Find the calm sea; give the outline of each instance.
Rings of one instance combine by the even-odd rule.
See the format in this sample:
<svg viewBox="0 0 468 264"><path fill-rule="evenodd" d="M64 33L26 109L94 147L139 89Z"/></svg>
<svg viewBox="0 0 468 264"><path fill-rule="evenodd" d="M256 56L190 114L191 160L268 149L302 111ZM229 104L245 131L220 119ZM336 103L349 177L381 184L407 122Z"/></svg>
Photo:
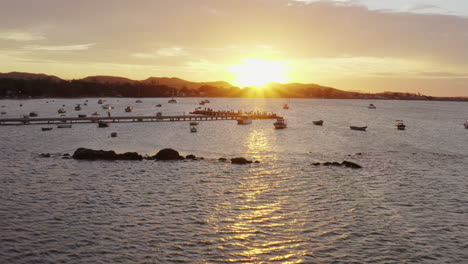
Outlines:
<svg viewBox="0 0 468 264"><path fill-rule="evenodd" d="M254 121L251 125L240 126L234 121L215 121L201 122L197 133L190 133L188 122L138 123L113 124L110 128L99 128L94 124L75 125L70 129L40 130L44 125L18 126L0 126L0 263L466 263L468 258L468 131L462 125L468 117L468 103L450 102L278 99L229 99L213 98L207 106L216 109L235 109L271 111L285 116L289 124L286 130L274 130L271 120ZM153 154L165 147L175 148L183 155L191 154L202 156L205 160L169 162L143 161L93 162L62 159L61 154L72 153L79 147ZM98 112L106 114L94 97L80 112L72 110L76 103L84 104L84 99L0 100L2 117L16 117L36 110L41 117L58 116L57 110L64 105L68 116ZM167 104L167 98L143 99L143 103L136 103L134 98L108 98L108 103L114 106L113 115L183 114L187 114L199 105L197 98L181 98L178 104ZM356 170L339 167L313 166L313 162L353 160L364 168ZM216 161L220 157L231 158L242 156L262 163L241 166ZM395 130L395 119L403 119L408 127L405 131ZM369 127L367 132L349 130L350 125ZM324 127L312 125L312 120L324 120ZM124 107L134 105L134 113L124 113ZM40 153L52 153L52 158L40 158ZM368 103L375 103L377 110L367 109ZM282 104L288 102L290 110L282 110ZM111 138L110 132L117 132L119 137Z"/></svg>

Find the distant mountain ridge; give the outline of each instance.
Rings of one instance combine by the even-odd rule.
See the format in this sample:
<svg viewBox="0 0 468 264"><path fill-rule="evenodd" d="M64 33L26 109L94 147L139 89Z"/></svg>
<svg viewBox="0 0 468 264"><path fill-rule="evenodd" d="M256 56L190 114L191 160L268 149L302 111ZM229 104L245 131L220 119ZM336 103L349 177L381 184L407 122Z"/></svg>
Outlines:
<svg viewBox="0 0 468 264"><path fill-rule="evenodd" d="M25 80L50 80L59 82L60 81L64 81L64 80L56 76L50 75L33 73L17 72L11 72L7 73L0 73L0 78L10 79Z"/></svg>
<svg viewBox="0 0 468 264"><path fill-rule="evenodd" d="M341 90L316 84L290 83L269 83L262 89L251 87L237 87L225 81L205 82L193 82L174 77L151 77L144 80L134 80L124 77L99 75L86 77L81 79L67 80L51 75L20 72L11 72L9 73L0 73L0 98L51 97L103 97L107 96L126 97L169 97L175 92L176 96L189 97L250 97L273 98L319 98L342 99L383 99L406 100L447 100L468 101L467 97L435 97L409 93L388 92L371 94Z"/></svg>

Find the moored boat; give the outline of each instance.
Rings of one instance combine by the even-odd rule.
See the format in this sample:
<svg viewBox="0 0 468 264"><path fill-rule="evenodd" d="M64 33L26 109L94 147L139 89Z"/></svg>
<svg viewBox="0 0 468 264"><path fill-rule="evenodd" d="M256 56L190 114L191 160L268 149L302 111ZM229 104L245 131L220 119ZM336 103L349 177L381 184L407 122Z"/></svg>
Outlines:
<svg viewBox="0 0 468 264"><path fill-rule="evenodd" d="M110 122L102 121L98 121L98 127L103 128L108 127L110 126Z"/></svg>
<svg viewBox="0 0 468 264"><path fill-rule="evenodd" d="M138 103L142 103L142 100L137 100L134 102Z"/></svg>
<svg viewBox="0 0 468 264"><path fill-rule="evenodd" d="M189 123L191 124L189 125L193 126L197 126L199 123L200 122L193 121Z"/></svg>
<svg viewBox="0 0 468 264"><path fill-rule="evenodd" d="M76 110L74 111L80 111L81 109L81 105L79 104L77 104L74 109Z"/></svg>
<svg viewBox="0 0 468 264"><path fill-rule="evenodd" d="M376 109L376 106L373 104L369 104L368 109Z"/></svg>
<svg viewBox="0 0 468 264"><path fill-rule="evenodd" d="M287 128L287 124L284 118L281 117L276 119L278 120L274 123L273 124L276 130L277 129L283 129Z"/></svg>
<svg viewBox="0 0 468 264"><path fill-rule="evenodd" d="M72 125L70 124L61 124L56 126L58 127L56 128L72 128Z"/></svg>
<svg viewBox="0 0 468 264"><path fill-rule="evenodd" d="M283 105L283 109L289 109L289 105L286 103L284 104Z"/></svg>
<svg viewBox="0 0 468 264"><path fill-rule="evenodd" d="M322 120L316 120L318 121L313 121L313 124L316 125L322 126L324 121Z"/></svg>
<svg viewBox="0 0 468 264"><path fill-rule="evenodd" d="M84 118L88 116L85 114L79 114L78 117L80 118Z"/></svg>
<svg viewBox="0 0 468 264"><path fill-rule="evenodd" d="M162 105L161 104L157 104L156 107L162 107Z"/></svg>
<svg viewBox="0 0 468 264"><path fill-rule="evenodd" d="M125 112L132 112L133 111L133 107L132 106L128 106L125 108Z"/></svg>
<svg viewBox="0 0 468 264"><path fill-rule="evenodd" d="M197 130L196 126L191 126L190 128L190 132L195 133L193 132L197 132Z"/></svg>
<svg viewBox="0 0 468 264"><path fill-rule="evenodd" d="M468 122L467 120L464 124L465 129L468 129Z"/></svg>
<svg viewBox="0 0 468 264"><path fill-rule="evenodd" d="M353 130L362 131L366 131L367 127L368 126L361 126L363 127L355 126L350 126L350 129Z"/></svg>
<svg viewBox="0 0 468 264"><path fill-rule="evenodd" d="M252 123L252 119L251 119L247 117L242 117L238 119L237 120L237 124L240 125L247 125Z"/></svg>
<svg viewBox="0 0 468 264"><path fill-rule="evenodd" d="M60 114L66 113L66 110L62 108L60 108L60 110L59 108L57 112Z"/></svg>
<svg viewBox="0 0 468 264"><path fill-rule="evenodd" d="M36 112L30 112L29 115L29 117L38 117L38 113Z"/></svg>
<svg viewBox="0 0 468 264"><path fill-rule="evenodd" d="M398 130L405 130L406 126L403 122L402 120L396 120L396 124L395 125Z"/></svg>
<svg viewBox="0 0 468 264"><path fill-rule="evenodd" d="M44 131L49 131L53 129L52 127L42 127L41 130Z"/></svg>

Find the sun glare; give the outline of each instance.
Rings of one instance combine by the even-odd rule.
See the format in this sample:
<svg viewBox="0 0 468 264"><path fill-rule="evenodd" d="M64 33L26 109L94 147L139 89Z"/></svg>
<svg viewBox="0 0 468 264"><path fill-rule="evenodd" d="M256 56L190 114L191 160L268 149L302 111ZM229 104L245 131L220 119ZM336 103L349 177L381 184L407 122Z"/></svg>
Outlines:
<svg viewBox="0 0 468 264"><path fill-rule="evenodd" d="M236 78L234 82L237 86L244 87L250 86L261 87L268 83L273 82L284 83L288 81L288 80L286 63L278 61L270 61L262 59L254 58L248 58L243 60L243 64L236 65L229 69L229 71L235 74Z"/></svg>

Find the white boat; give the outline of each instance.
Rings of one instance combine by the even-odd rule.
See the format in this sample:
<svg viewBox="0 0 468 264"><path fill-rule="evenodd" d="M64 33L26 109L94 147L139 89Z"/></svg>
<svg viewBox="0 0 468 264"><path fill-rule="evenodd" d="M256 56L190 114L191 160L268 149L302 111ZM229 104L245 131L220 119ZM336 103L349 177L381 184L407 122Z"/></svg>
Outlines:
<svg viewBox="0 0 468 264"><path fill-rule="evenodd" d="M376 109L376 106L373 104L369 104L368 109Z"/></svg>
<svg viewBox="0 0 468 264"><path fill-rule="evenodd" d="M405 130L406 126L403 122L402 120L396 120L396 124L395 125L398 130Z"/></svg>
<svg viewBox="0 0 468 264"><path fill-rule="evenodd" d="M252 119L251 119L247 117L242 117L238 119L237 120L237 124L240 125L247 125L252 123Z"/></svg>
<svg viewBox="0 0 468 264"><path fill-rule="evenodd" d="M172 99L168 100L168 103L177 103L179 102L175 99L174 98L174 89L172 89Z"/></svg>
<svg viewBox="0 0 468 264"><path fill-rule="evenodd" d="M287 128L287 124L284 118L281 117L277 119L277 121L273 124L276 129L283 129Z"/></svg>

